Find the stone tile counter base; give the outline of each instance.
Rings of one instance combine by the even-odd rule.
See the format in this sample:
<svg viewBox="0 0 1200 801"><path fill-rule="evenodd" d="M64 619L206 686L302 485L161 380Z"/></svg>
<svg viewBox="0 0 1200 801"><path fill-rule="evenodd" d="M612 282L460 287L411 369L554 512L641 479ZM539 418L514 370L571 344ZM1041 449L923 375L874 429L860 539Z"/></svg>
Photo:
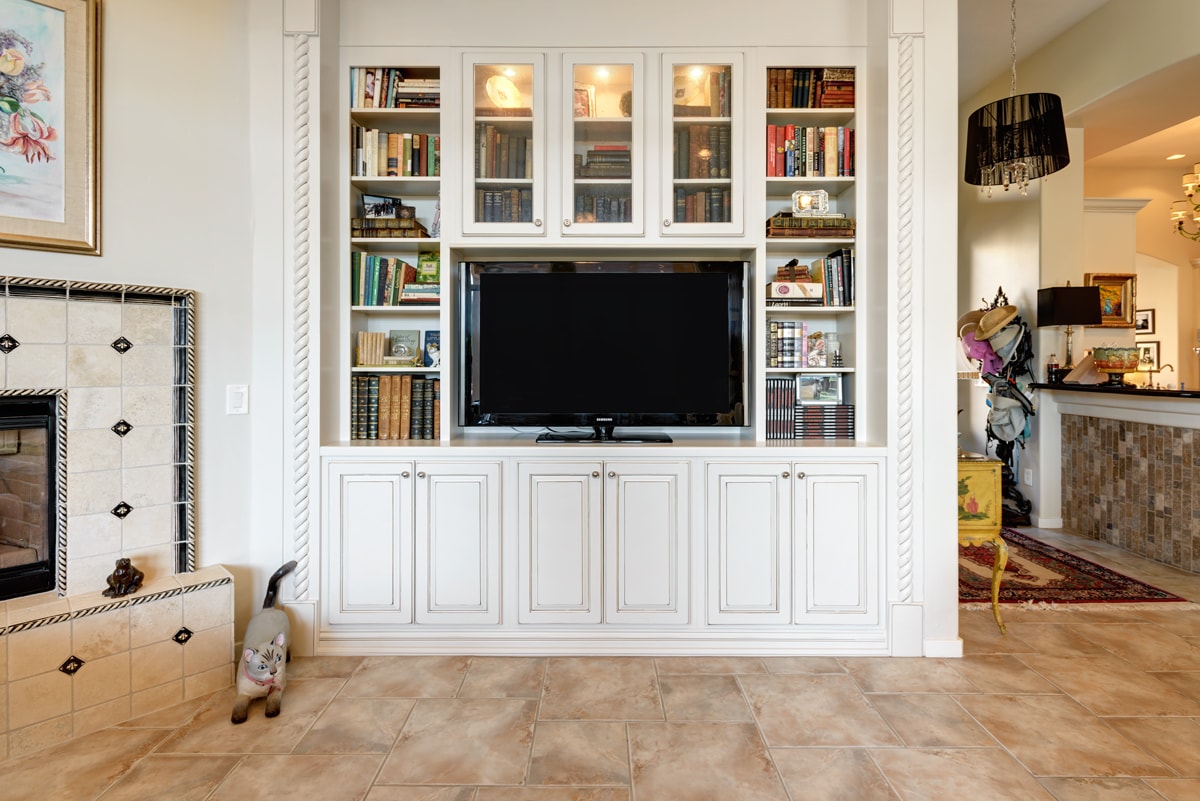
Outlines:
<svg viewBox="0 0 1200 801"><path fill-rule="evenodd" d="M231 686L234 667L233 578L224 567L215 566L149 581L135 594L112 600L98 592L61 598L49 593L0 603L0 761L20 756Z"/></svg>

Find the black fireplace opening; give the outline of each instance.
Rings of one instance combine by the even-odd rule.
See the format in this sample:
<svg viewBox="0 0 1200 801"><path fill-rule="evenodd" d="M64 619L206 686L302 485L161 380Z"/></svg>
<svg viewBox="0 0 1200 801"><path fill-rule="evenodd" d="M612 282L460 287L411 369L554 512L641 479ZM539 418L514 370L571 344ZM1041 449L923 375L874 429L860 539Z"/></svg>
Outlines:
<svg viewBox="0 0 1200 801"><path fill-rule="evenodd" d="M58 509L57 464L59 451L56 396L0 396L0 600L54 590L58 544Z"/></svg>

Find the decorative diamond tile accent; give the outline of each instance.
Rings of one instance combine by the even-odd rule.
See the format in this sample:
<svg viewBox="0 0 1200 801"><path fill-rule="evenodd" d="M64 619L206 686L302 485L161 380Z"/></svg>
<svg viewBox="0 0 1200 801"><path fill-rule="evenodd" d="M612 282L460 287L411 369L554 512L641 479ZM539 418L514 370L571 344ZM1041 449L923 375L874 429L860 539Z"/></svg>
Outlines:
<svg viewBox="0 0 1200 801"><path fill-rule="evenodd" d="M72 676L84 666L84 661L76 656L72 655L59 666L58 670L70 676Z"/></svg>
<svg viewBox="0 0 1200 801"><path fill-rule="evenodd" d="M6 333L0 336L0 351L6 354L11 352L21 345L19 342L9 334Z"/></svg>
<svg viewBox="0 0 1200 801"><path fill-rule="evenodd" d="M133 429L132 425L123 419L120 420L111 427L111 430L119 436L123 437L129 433Z"/></svg>
<svg viewBox="0 0 1200 801"><path fill-rule="evenodd" d="M122 354L127 353L133 346L133 344L123 336L118 338L111 343L112 348Z"/></svg>
<svg viewBox="0 0 1200 801"><path fill-rule="evenodd" d="M186 644L192 637L194 633L186 627L182 627L173 635L172 639L179 644L182 645Z"/></svg>
<svg viewBox="0 0 1200 801"><path fill-rule="evenodd" d="M122 501L110 510L113 515L121 519L123 519L133 511L133 507L123 501Z"/></svg>

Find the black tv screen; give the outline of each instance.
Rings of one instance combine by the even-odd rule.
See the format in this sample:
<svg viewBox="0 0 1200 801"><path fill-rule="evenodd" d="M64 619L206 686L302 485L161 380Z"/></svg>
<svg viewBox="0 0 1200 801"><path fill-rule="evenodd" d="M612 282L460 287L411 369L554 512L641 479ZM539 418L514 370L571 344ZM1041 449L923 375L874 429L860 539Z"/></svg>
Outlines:
<svg viewBox="0 0 1200 801"><path fill-rule="evenodd" d="M478 262L463 264L462 318L464 395L460 422L466 426L579 426L592 428L599 439L609 438L616 426L745 426L745 266L744 262L704 261L670 262L622 261L618 262Z"/></svg>

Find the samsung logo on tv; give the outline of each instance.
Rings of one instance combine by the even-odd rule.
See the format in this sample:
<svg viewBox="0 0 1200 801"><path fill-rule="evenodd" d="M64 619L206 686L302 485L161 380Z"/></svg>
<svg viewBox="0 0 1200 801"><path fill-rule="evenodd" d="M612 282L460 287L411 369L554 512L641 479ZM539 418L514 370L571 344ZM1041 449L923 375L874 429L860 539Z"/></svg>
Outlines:
<svg viewBox="0 0 1200 801"><path fill-rule="evenodd" d="M604 422L613 422L615 418L609 417L596 417L595 420L597 423Z"/></svg>

